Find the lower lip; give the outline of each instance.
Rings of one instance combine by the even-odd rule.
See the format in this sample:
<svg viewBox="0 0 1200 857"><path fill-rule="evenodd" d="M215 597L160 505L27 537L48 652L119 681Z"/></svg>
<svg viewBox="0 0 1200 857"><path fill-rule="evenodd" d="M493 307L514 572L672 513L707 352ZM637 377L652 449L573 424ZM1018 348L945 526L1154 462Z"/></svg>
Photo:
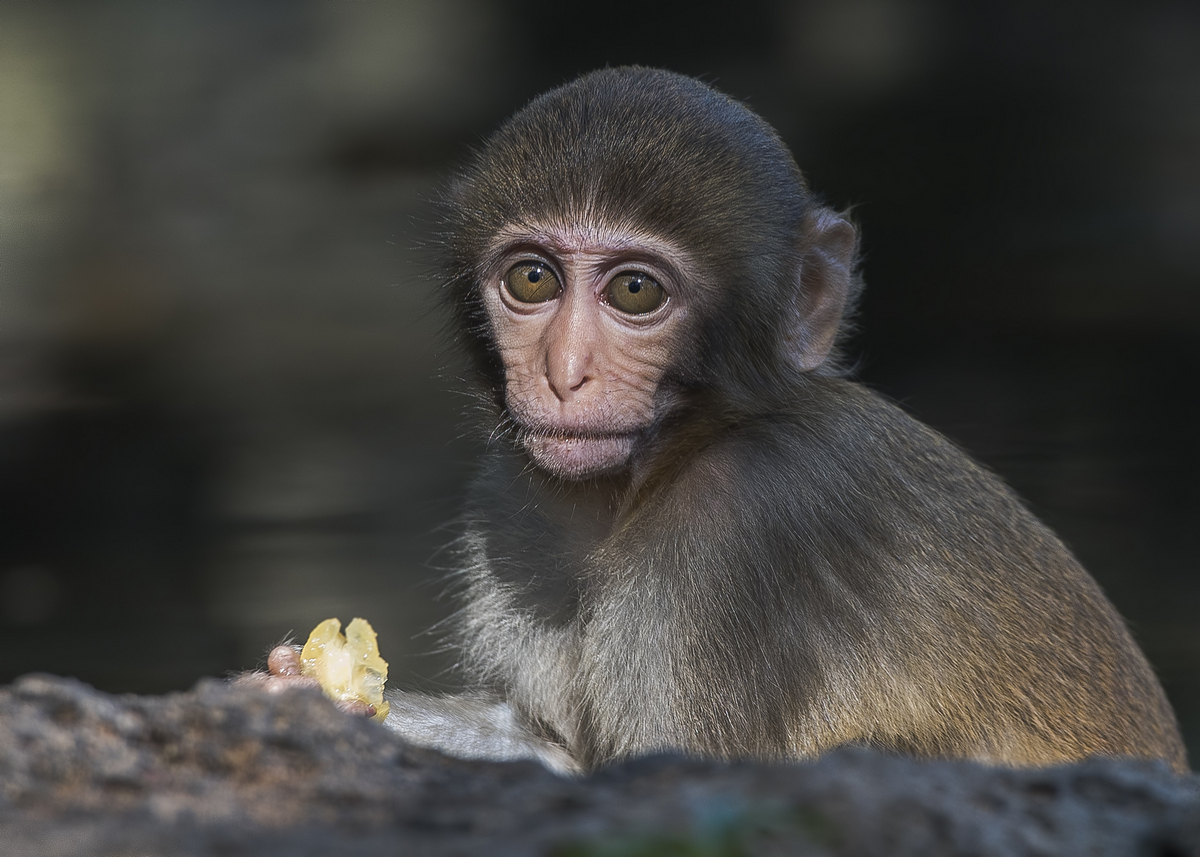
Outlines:
<svg viewBox="0 0 1200 857"><path fill-rule="evenodd" d="M524 440L524 445L530 456L539 467L559 477L576 480L608 474L625 468L631 455L635 435L630 434L595 437L567 437L534 433L528 433Z"/></svg>

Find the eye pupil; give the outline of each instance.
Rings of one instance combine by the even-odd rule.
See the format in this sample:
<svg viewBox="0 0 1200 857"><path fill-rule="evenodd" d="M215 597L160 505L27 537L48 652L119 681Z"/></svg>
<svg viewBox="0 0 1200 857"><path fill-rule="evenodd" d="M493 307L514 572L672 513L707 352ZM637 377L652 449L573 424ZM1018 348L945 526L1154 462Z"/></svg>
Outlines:
<svg viewBox="0 0 1200 857"><path fill-rule="evenodd" d="M542 277L542 271L537 268L532 268L527 274L527 279L532 283L537 283Z"/></svg>
<svg viewBox="0 0 1200 857"><path fill-rule="evenodd" d="M636 280L631 281L628 287L629 292L635 294L641 291L642 285L641 281L638 279L634 279Z"/></svg>

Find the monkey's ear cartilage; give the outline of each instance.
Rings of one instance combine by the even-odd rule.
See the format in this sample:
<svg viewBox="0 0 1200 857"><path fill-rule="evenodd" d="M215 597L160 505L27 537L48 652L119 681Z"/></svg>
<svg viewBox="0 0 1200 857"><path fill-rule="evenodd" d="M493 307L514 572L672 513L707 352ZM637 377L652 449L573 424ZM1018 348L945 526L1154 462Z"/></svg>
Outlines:
<svg viewBox="0 0 1200 857"><path fill-rule="evenodd" d="M387 678L388 664L380 657L376 641L376 633L366 620L356 617L347 626L345 636L341 632L341 622L332 617L320 623L310 635L301 652L301 674L317 679L325 695L336 702L360 702L374 706L376 714L371 718L381 723L386 717L390 705L383 700L383 688Z"/></svg>
<svg viewBox="0 0 1200 857"><path fill-rule="evenodd" d="M854 265L858 242L856 228L847 220L829 209L817 208L806 217L799 273L798 299L784 334L785 357L800 370L806 372L818 368L827 358L834 345L853 289Z"/></svg>

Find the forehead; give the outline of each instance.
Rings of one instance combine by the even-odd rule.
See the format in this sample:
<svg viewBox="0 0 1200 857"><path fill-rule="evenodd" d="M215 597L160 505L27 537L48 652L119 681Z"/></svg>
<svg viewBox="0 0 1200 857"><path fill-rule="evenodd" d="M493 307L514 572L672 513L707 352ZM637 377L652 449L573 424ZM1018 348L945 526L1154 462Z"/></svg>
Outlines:
<svg viewBox="0 0 1200 857"><path fill-rule="evenodd" d="M573 221L547 222L507 223L497 231L489 245L490 255L499 255L526 244L541 247L560 255L605 255L614 254L655 256L683 270L694 269L695 265L689 254L677 245L649 231L628 226Z"/></svg>

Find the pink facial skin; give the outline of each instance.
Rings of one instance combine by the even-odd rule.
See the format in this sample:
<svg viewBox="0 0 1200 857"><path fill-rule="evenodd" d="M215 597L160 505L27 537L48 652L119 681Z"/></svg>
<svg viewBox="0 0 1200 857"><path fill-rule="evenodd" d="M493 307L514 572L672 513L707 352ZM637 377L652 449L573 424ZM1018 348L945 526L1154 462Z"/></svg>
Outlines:
<svg viewBox="0 0 1200 857"><path fill-rule="evenodd" d="M520 428L524 448L536 466L561 479L578 480L619 472L627 466L640 433L654 422L660 402L656 394L666 368L677 358L676 347L686 327L691 300L686 283L696 282L687 258L667 242L627 230L538 225L533 228L509 226L498 234L481 278L485 303L506 370L505 403ZM626 312L613 304L613 279L632 273L644 275L662 288L662 301L647 312ZM522 301L507 284L515 265L537 263L558 284L531 301Z"/></svg>

